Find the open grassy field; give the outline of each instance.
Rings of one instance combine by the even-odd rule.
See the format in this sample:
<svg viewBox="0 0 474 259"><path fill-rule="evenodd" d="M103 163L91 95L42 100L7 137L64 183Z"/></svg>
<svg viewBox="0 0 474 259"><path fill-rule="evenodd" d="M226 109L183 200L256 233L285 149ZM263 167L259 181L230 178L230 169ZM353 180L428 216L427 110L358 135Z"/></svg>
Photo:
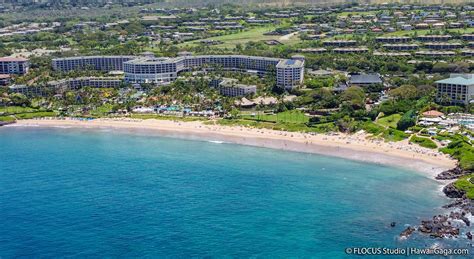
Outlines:
<svg viewBox="0 0 474 259"><path fill-rule="evenodd" d="M292 110L294 111L288 111L275 114L261 114L257 113L254 115L249 115L249 114L239 116L243 119L260 121L273 122L284 123L288 123L303 124L308 122L309 121L309 117L305 115L301 112Z"/></svg>
<svg viewBox="0 0 474 259"><path fill-rule="evenodd" d="M31 112L35 112L36 110L32 108L27 107L15 106L11 106L7 107L0 107L0 114L14 114Z"/></svg>
<svg viewBox="0 0 474 259"><path fill-rule="evenodd" d="M397 128L397 124L400 119L403 116L399 114L394 114L392 115L386 116L378 119L377 122L380 126L381 125L385 127L388 127L396 129Z"/></svg>
<svg viewBox="0 0 474 259"><path fill-rule="evenodd" d="M401 141L409 137L410 136L402 131L397 130L395 129L389 128L383 132L380 136L386 141L393 141L391 142Z"/></svg>
<svg viewBox="0 0 474 259"><path fill-rule="evenodd" d="M320 133L329 132L337 130L337 127L332 122L330 123L320 124L312 126L308 126L302 123L289 123L258 121L254 120L240 119L222 119L215 121L209 121L205 124L216 124L227 126L239 126L270 129L292 132L308 132Z"/></svg>
<svg viewBox="0 0 474 259"><path fill-rule="evenodd" d="M471 175L467 175L460 178L454 182L454 186L458 189L464 191L469 199L474 199L474 185L472 182L471 178L474 177L474 176L472 173Z"/></svg>
<svg viewBox="0 0 474 259"><path fill-rule="evenodd" d="M249 112L242 114L240 114L239 119L223 119L215 121L210 121L206 123L230 126L240 126L271 129L292 132L306 132L323 133L337 130L337 128L333 122L314 125L308 125L309 117L300 111L293 110L274 114L259 114L257 113L253 114Z"/></svg>
<svg viewBox="0 0 474 259"><path fill-rule="evenodd" d="M94 110L91 111L91 115L99 117L108 115L112 110L113 106L110 104L105 104L103 105L98 107Z"/></svg>
<svg viewBox="0 0 474 259"><path fill-rule="evenodd" d="M54 117L58 115L54 112L30 112L28 113L23 113L15 114L14 116L18 119L29 119L47 117Z"/></svg>
<svg viewBox="0 0 474 259"><path fill-rule="evenodd" d="M207 38L206 40L222 41L223 43L218 45L214 45L215 47L222 48L234 48L238 44L244 44L251 41L277 40L284 44L292 45L300 42L298 35L293 35L292 37L288 37L277 35L264 35L264 33L270 32L276 29L276 25L269 25L267 26L250 28L241 32L219 36ZM196 40L179 44L178 47L194 46L198 44L202 40Z"/></svg>
<svg viewBox="0 0 474 259"><path fill-rule="evenodd" d="M0 122L9 122L16 121L14 120L16 119L11 116L0 116Z"/></svg>

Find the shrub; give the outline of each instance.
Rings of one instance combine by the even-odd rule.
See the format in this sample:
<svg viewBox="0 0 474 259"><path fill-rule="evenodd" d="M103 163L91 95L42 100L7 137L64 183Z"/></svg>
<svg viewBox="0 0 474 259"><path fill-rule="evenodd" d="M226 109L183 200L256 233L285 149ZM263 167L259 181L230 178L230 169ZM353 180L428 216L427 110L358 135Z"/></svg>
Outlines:
<svg viewBox="0 0 474 259"><path fill-rule="evenodd" d="M400 141L405 139L409 137L410 136L402 131L397 130L395 129L389 128L383 132L382 136L385 140L390 141Z"/></svg>
<svg viewBox="0 0 474 259"><path fill-rule="evenodd" d="M442 152L448 154L455 158L459 160L459 166L464 170L474 170L474 148L460 135L454 135L456 140L452 142L446 147L439 150Z"/></svg>
<svg viewBox="0 0 474 259"><path fill-rule="evenodd" d="M454 182L454 186L458 189L464 191L466 194L467 198L472 199L474 199L474 184L469 180L474 176L472 173L471 175L467 175L460 178Z"/></svg>
<svg viewBox="0 0 474 259"><path fill-rule="evenodd" d="M365 122L361 124L361 128L366 131L366 132L374 135L378 135L384 131L384 127L381 126L371 122Z"/></svg>
<svg viewBox="0 0 474 259"><path fill-rule="evenodd" d="M0 122L11 122L16 120L12 117L10 116L9 116L0 116Z"/></svg>
<svg viewBox="0 0 474 259"><path fill-rule="evenodd" d="M408 129L410 127L415 126L416 122L416 114L414 110L409 110L411 111L406 112L400 119L397 124L397 129L400 130L404 131Z"/></svg>
<svg viewBox="0 0 474 259"><path fill-rule="evenodd" d="M420 137L416 136L412 136L410 139L410 142L413 143L417 144L423 147L432 149L436 149L437 147L436 143L434 143L431 139L427 138Z"/></svg>

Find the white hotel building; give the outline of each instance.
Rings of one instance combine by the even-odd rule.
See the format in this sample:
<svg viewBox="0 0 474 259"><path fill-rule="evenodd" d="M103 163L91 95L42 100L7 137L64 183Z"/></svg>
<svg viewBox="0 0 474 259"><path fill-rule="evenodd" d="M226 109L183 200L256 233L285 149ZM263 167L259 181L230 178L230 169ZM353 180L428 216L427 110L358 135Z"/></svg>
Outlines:
<svg viewBox="0 0 474 259"><path fill-rule="evenodd" d="M138 57L126 56L110 56L80 57L56 59L53 60L53 67L55 70L66 71L72 70L88 66L92 69L105 71L118 70L123 70L125 74L125 81L128 83L147 83L160 85L169 83L177 79L179 72L203 68L229 70L243 72L254 73L260 75L268 73L275 73L278 86L289 89L302 84L304 73L304 59L285 59L261 57L237 55L208 55L194 56L189 55L173 58Z"/></svg>
<svg viewBox="0 0 474 259"><path fill-rule="evenodd" d="M80 57L57 58L52 60L52 66L54 70L61 71L69 71L81 69L86 69L104 71L123 71L123 63L137 57L133 56L78 56Z"/></svg>
<svg viewBox="0 0 474 259"><path fill-rule="evenodd" d="M449 78L437 81L436 80L437 90L437 101L445 101L446 97L451 103L460 103L467 104L474 100L474 74L451 74Z"/></svg>

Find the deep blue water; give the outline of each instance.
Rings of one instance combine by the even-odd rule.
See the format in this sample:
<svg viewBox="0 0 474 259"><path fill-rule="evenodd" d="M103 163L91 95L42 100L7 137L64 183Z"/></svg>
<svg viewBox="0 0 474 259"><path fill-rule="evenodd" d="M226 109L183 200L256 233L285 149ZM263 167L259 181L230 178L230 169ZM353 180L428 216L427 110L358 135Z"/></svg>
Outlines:
<svg viewBox="0 0 474 259"><path fill-rule="evenodd" d="M123 132L4 127L0 131L0 257L55 257L59 256L92 257L222 256L245 257L342 257L345 247L366 246L406 247L430 245L436 241L416 236L406 241L398 241L397 236L405 228L404 224L418 224L421 217L432 217L447 201L440 193L436 182L416 173L395 168L315 155L201 141L183 140ZM398 223L393 229L388 225L393 221Z"/></svg>

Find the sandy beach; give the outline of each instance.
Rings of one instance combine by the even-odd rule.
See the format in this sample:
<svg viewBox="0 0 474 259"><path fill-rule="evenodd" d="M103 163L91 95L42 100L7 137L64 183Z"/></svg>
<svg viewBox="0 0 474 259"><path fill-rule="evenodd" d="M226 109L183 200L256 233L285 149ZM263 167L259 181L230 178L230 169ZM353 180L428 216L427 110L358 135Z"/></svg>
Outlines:
<svg viewBox="0 0 474 259"><path fill-rule="evenodd" d="M440 172L455 167L456 161L448 156L437 151L410 144L406 140L398 142L387 142L370 138L370 136L362 132L350 135L342 134L333 135L300 133L242 127L213 125L206 125L199 121L189 122L162 120L143 120L119 118L115 119L78 120L65 118L67 119L44 119L22 120L13 125L6 127L26 127L30 126L43 127L62 127L100 129L118 129L132 132L151 131L163 136L211 141L220 141L230 143L269 148L326 155L367 162L399 167L416 171L432 178Z"/></svg>

